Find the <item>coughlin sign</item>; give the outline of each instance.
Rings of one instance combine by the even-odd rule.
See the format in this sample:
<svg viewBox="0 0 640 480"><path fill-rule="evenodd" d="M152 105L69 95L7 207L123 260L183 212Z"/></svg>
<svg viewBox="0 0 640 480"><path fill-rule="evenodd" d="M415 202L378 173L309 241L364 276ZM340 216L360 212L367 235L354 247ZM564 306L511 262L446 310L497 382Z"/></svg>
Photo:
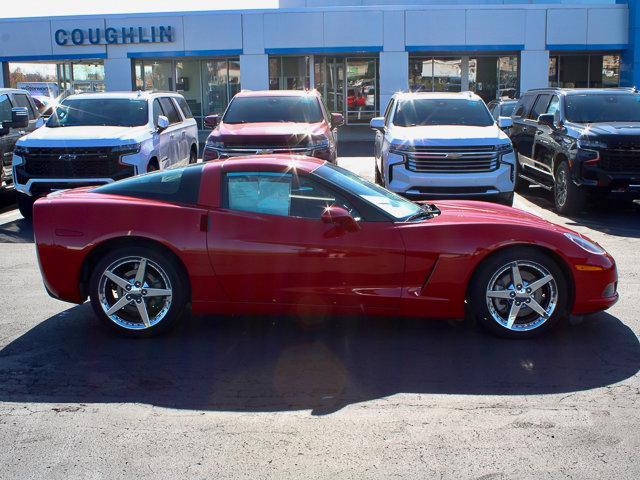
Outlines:
<svg viewBox="0 0 640 480"><path fill-rule="evenodd" d="M120 27L116 28L112 27L102 28L76 29L69 30L61 29L56 30L54 34L54 40L56 44L62 46L112 44L127 44L160 43L173 42L173 30L171 26L157 26L145 27L139 26L137 27Z"/></svg>

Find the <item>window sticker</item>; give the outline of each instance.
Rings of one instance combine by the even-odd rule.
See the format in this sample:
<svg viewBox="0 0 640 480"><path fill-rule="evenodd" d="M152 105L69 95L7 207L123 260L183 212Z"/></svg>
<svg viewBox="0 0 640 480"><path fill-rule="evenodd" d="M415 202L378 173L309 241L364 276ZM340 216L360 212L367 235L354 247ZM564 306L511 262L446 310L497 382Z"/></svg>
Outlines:
<svg viewBox="0 0 640 480"><path fill-rule="evenodd" d="M268 173L252 174L238 173L236 174L228 174L228 185L229 205L230 209L275 215L288 216L290 211L291 175L287 174L272 174Z"/></svg>

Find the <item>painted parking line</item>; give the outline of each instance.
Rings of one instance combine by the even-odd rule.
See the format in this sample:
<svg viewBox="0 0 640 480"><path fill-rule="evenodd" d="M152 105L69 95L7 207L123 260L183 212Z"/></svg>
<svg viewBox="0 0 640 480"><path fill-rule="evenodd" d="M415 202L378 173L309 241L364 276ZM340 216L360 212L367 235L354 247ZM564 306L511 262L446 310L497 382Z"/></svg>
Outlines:
<svg viewBox="0 0 640 480"><path fill-rule="evenodd" d="M11 210L0 214L0 225L5 225L5 224L13 222L17 220L22 219L22 216L16 208L15 210Z"/></svg>

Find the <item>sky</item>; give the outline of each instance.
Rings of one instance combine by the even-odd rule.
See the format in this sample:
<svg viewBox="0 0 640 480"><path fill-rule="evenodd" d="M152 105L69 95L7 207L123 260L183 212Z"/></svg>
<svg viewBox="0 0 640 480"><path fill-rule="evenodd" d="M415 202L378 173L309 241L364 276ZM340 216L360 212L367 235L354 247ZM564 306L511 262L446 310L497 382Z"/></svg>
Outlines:
<svg viewBox="0 0 640 480"><path fill-rule="evenodd" d="M24 2L9 0L0 0L0 18L33 17L39 17L71 15L122 13L170 12L177 11L212 10L231 10L269 8L277 7L279 0L125 0L113 0L109 1L99 0L29 0Z"/></svg>

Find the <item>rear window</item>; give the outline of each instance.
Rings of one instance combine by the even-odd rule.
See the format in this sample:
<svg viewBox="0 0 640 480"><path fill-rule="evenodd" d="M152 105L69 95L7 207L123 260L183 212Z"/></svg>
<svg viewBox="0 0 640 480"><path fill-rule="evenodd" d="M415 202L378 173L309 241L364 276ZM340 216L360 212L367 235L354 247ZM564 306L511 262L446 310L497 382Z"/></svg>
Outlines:
<svg viewBox="0 0 640 480"><path fill-rule="evenodd" d="M224 116L223 121L230 124L241 123L276 122L317 123L323 121L323 116L318 99L314 96L269 96L259 97L237 97L233 99Z"/></svg>
<svg viewBox="0 0 640 480"><path fill-rule="evenodd" d="M518 102L513 116L518 117L524 117L530 108L532 104L536 97L532 94L525 94Z"/></svg>
<svg viewBox="0 0 640 480"><path fill-rule="evenodd" d="M193 118L193 115L191 110L186 100L182 97L174 97L177 101L179 106L183 113L185 118Z"/></svg>
<svg viewBox="0 0 640 480"><path fill-rule="evenodd" d="M456 98L448 99L422 99L400 100L393 119L393 125L402 127L444 125L489 126L494 125L494 120L483 101L477 100Z"/></svg>
<svg viewBox="0 0 640 480"><path fill-rule="evenodd" d="M203 164L165 170L149 174L133 177L98 187L93 190L95 192L116 195L165 201L188 204L196 204L198 200L201 175Z"/></svg>

